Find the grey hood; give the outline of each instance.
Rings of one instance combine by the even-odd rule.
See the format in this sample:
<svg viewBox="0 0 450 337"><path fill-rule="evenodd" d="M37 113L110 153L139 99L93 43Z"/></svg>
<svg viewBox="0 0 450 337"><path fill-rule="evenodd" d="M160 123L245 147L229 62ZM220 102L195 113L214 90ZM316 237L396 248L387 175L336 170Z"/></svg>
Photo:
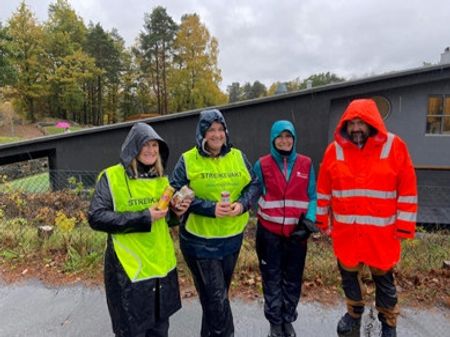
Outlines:
<svg viewBox="0 0 450 337"><path fill-rule="evenodd" d="M163 167L165 168L169 154L169 149L166 143L158 134L152 127L144 123L140 122L133 125L126 138L122 145L121 149L120 160L123 166L128 170L129 166L131 162L139 153L145 143L151 140L156 140L159 144L159 151L161 158Z"/></svg>
<svg viewBox="0 0 450 337"><path fill-rule="evenodd" d="M201 112L197 126L196 133L196 144L201 154L205 156L209 156L208 152L204 148L204 137L207 131L213 122L219 122L224 126L225 130L226 138L226 142L222 148L221 153L222 156L229 152L232 146L230 142L228 129L224 118L221 112L217 109L211 109L209 110L205 110Z"/></svg>

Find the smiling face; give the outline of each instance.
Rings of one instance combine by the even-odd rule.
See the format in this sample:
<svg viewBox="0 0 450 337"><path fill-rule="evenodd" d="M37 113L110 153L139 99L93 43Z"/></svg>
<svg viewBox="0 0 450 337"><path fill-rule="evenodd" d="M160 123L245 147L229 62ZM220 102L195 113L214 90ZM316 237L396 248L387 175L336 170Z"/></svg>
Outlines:
<svg viewBox="0 0 450 337"><path fill-rule="evenodd" d="M149 140L151 141L146 142L143 146L137 157L138 161L145 165L150 165L148 166L154 165L159 155L159 145L158 141L154 140Z"/></svg>
<svg viewBox="0 0 450 337"><path fill-rule="evenodd" d="M367 140L369 136L369 125L359 118L355 118L353 119L348 121L346 126L346 130L349 137L351 141L355 144L359 146L363 146Z"/></svg>
<svg viewBox="0 0 450 337"><path fill-rule="evenodd" d="M275 138L274 143L275 146L277 150L279 150L289 152L292 150L293 145L294 141L293 137L291 133L287 131L283 131L280 135Z"/></svg>
<svg viewBox="0 0 450 337"><path fill-rule="evenodd" d="M206 132L204 136L206 143L207 149L214 155L219 155L222 147L226 141L226 135L224 126L218 122L213 122Z"/></svg>

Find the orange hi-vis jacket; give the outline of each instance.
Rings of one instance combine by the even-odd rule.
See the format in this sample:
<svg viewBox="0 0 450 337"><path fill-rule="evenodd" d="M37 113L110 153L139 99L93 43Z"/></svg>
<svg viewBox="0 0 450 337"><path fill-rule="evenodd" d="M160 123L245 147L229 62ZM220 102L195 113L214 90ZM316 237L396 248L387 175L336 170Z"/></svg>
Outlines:
<svg viewBox="0 0 450 337"><path fill-rule="evenodd" d="M318 205L317 212L317 221L320 229L326 232L331 224L331 234L335 255L342 264L349 267L362 263L384 270L389 270L399 261L401 249L400 238L414 238L417 209L417 189L415 172L406 145L398 136L387 132L375 103L369 99L360 99L352 102L345 111L335 131L335 141L329 145L325 153L320 169L317 188ZM360 118L374 129L361 149L346 137L346 122L355 118Z"/></svg>

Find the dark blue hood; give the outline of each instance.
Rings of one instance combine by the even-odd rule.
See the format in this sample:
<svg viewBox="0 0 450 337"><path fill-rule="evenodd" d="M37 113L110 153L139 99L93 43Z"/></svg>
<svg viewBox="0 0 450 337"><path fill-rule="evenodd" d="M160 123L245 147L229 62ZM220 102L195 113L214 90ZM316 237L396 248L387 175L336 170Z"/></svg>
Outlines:
<svg viewBox="0 0 450 337"><path fill-rule="evenodd" d="M297 139L294 125L290 121L284 120L279 120L272 125L270 137L270 147L271 155L279 162L281 162L282 156L276 149L274 143L275 138L277 138L283 131L287 131L291 133L293 137L293 147L291 152L289 156L289 160L296 158L296 145Z"/></svg>
<svg viewBox="0 0 450 337"><path fill-rule="evenodd" d="M207 131L213 122L219 122L224 126L226 135L226 142L222 148L221 155L223 155L229 152L231 147L231 142L230 144L228 129L224 118L221 112L217 109L211 109L209 110L205 110L200 113L200 115L196 130L196 144L201 154L205 156L209 156L207 151L205 151L204 146L204 137Z"/></svg>

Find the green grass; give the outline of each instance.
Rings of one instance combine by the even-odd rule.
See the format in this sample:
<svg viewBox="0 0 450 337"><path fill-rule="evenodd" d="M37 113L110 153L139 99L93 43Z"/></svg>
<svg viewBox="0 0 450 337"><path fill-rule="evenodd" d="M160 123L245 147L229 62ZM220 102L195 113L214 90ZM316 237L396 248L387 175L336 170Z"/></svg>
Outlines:
<svg viewBox="0 0 450 337"><path fill-rule="evenodd" d="M1 136L0 139L0 144L4 144L8 143L15 142L22 140L23 140L23 138L17 137L5 137Z"/></svg>
<svg viewBox="0 0 450 337"><path fill-rule="evenodd" d="M53 135L60 134L64 133L64 129L60 128L57 128L56 126L46 126L48 127L43 127L47 135ZM70 127L70 129L69 129L71 132L74 131L82 130L84 128L78 127Z"/></svg>
<svg viewBox="0 0 450 337"><path fill-rule="evenodd" d="M13 220L0 219L0 260L15 262L25 262L30 258L39 256L41 261L51 261L58 256L63 256L63 263L60 267L61 271L66 272L90 272L100 270L102 261L106 237L105 233L95 232L84 222L76 224L78 225L68 232L53 224L54 228L54 232L48 239L44 239L39 236L37 226L22 218L17 218Z"/></svg>
<svg viewBox="0 0 450 337"><path fill-rule="evenodd" d="M5 192L11 189L15 191L20 191L33 193L48 192L50 188L49 172L45 172L39 174L27 177L6 182L7 183L0 184L0 192Z"/></svg>

